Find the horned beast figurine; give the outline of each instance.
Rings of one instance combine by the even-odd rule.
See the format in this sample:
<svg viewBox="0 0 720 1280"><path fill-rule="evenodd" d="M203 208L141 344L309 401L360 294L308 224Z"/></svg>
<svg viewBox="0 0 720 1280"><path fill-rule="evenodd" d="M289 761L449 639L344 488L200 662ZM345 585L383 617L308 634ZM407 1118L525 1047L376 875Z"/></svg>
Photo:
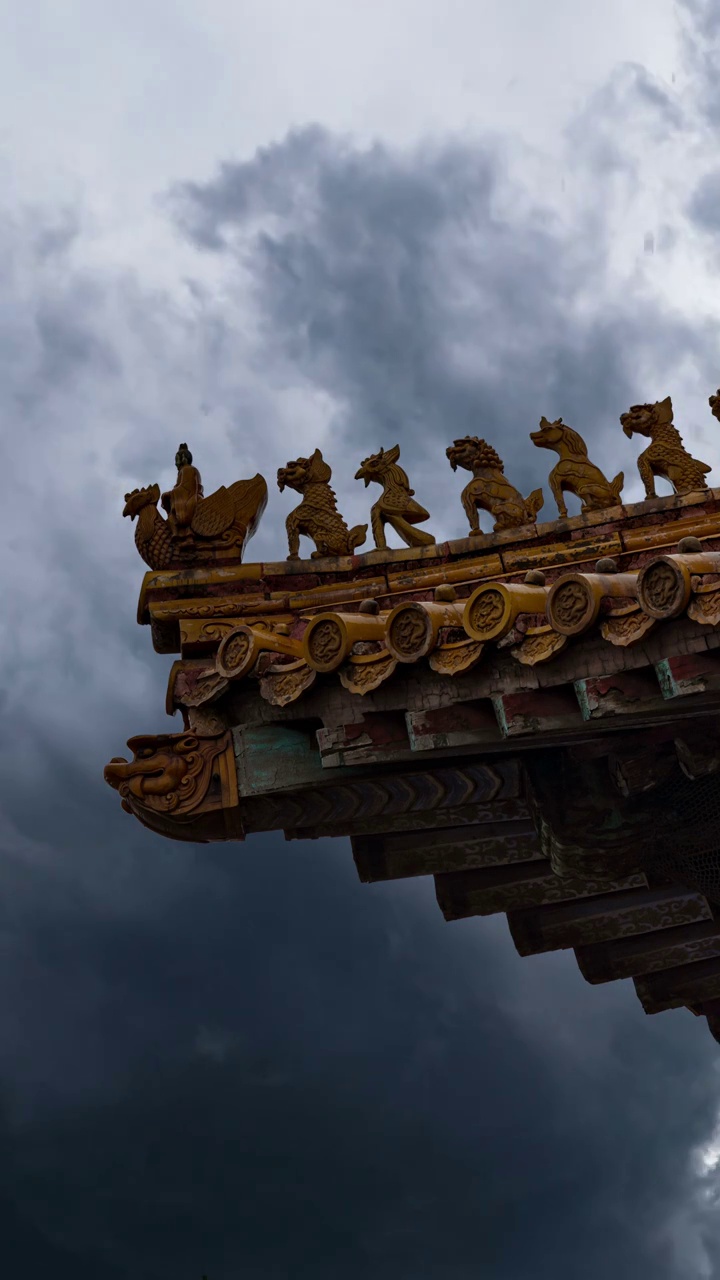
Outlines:
<svg viewBox="0 0 720 1280"><path fill-rule="evenodd" d="M628 412L621 415L620 420L624 433L629 438L635 433L651 438L651 445L640 454L637 463L639 472L649 499L655 497L655 476L661 476L668 480L678 495L708 489L706 474L712 470L711 466L693 458L683 445L682 438L673 423L673 410L671 396L660 402L633 406ZM710 405L714 415L716 397L710 397Z"/></svg>
<svg viewBox="0 0 720 1280"><path fill-rule="evenodd" d="M567 490L580 498L583 512L600 510L618 505L624 482L624 473L619 473L610 483L600 469L588 460L587 447L579 433L562 422L561 417L551 423L542 416L539 430L529 434L536 447L552 449L558 453L560 460L550 473L549 482L561 519L568 515L564 495Z"/></svg>
<svg viewBox="0 0 720 1280"><path fill-rule="evenodd" d="M542 489L535 489L526 500L505 476L503 463L494 448L483 439L468 436L457 440L445 451L453 471L459 467L472 472L473 478L462 492L461 501L470 526L470 536L480 535L478 512L484 509L495 518L494 531L496 532L535 523L538 511L542 508L544 501Z"/></svg>
<svg viewBox="0 0 720 1280"><path fill-rule="evenodd" d="M387 548L384 527L388 523L408 546L432 545L435 540L432 534L412 527L429 519L429 512L416 502L406 473L398 464L401 448L397 445L387 451L383 449L363 461L354 479L364 479L366 487L372 480L382 485L384 491L371 509L371 526L377 549Z"/></svg>
<svg viewBox="0 0 720 1280"><path fill-rule="evenodd" d="M300 535L308 537L316 544L310 558L352 554L366 539L367 525L359 525L350 530L337 508L336 496L329 483L332 475L331 468L324 460L320 450L316 449L310 459L300 457L277 471L277 483L281 493L287 486L302 495L302 502L287 516L286 523L290 560L299 558Z"/></svg>

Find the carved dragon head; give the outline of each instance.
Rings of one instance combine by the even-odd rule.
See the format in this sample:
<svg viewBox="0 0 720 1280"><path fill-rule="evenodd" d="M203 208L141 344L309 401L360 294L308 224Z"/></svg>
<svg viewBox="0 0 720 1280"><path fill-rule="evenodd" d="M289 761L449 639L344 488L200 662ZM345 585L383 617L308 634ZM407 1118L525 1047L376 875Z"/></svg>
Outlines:
<svg viewBox="0 0 720 1280"><path fill-rule="evenodd" d="M125 505L123 511L123 516L129 516L134 519L145 506L156 506L160 497L160 489L158 484L154 484L145 488L137 489L125 494Z"/></svg>
<svg viewBox="0 0 720 1280"><path fill-rule="evenodd" d="M397 445L386 451L381 448L379 452L366 458L362 463L355 476L356 481L362 479L367 487L371 481L382 483L389 468L397 464L400 454L400 446Z"/></svg>
<svg viewBox="0 0 720 1280"><path fill-rule="evenodd" d="M634 434L640 434L646 437L652 437L655 431L662 426L672 424L673 416L672 399L668 396L663 401L652 404L633 405L628 412L621 415L620 420L624 433L629 439Z"/></svg>
<svg viewBox="0 0 720 1280"><path fill-rule="evenodd" d="M466 437L454 440L453 445L447 448L446 455L454 472L458 467L471 471L481 467L503 472L503 463L494 448L486 441L477 437Z"/></svg>
<svg viewBox="0 0 720 1280"><path fill-rule="evenodd" d="M587 459L587 447L581 436L575 430L563 423L562 416L550 423L544 415L540 421L539 430L530 433L530 438L537 447L555 450L562 458Z"/></svg>
<svg viewBox="0 0 720 1280"><path fill-rule="evenodd" d="M146 804L154 799L165 801L164 807L171 807L168 803L171 796L177 796L196 760L199 743L195 734L178 735L136 736L128 740L128 748L134 753L131 762L116 757L105 767L104 774L105 781L120 793L125 808L130 808L126 801L130 798Z"/></svg>
<svg viewBox="0 0 720 1280"><path fill-rule="evenodd" d="M278 487L281 492L287 487L292 489L301 494L311 485L329 483L332 473L330 466L324 461L321 451L317 448L310 458L299 458L294 461L289 461L284 468L279 468L277 474Z"/></svg>
<svg viewBox="0 0 720 1280"><path fill-rule="evenodd" d="M120 794L123 809L132 814L152 830L175 839L207 841L226 837L226 819L232 817L233 829L243 830L231 813L237 802L234 754L231 733L225 732L204 736L191 732L177 734L133 737L127 742L134 759L114 758L104 769L105 781Z"/></svg>

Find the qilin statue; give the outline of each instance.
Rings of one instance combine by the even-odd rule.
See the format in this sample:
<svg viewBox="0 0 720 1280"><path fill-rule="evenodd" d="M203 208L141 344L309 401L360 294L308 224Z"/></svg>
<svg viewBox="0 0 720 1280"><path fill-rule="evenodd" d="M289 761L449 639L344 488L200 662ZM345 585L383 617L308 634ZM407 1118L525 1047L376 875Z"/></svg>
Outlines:
<svg viewBox="0 0 720 1280"><path fill-rule="evenodd" d="M715 394L709 397L709 403L712 414L716 419L720 420L720 387Z"/></svg>
<svg viewBox="0 0 720 1280"><path fill-rule="evenodd" d="M587 447L579 433L562 422L562 417L550 423L543 415L540 421L539 431L530 432L530 438L537 447L551 449L558 453L560 460L550 473L549 482L561 519L568 515L564 496L564 492L571 492L580 498L582 512L603 510L619 504L625 476L621 471L610 483L598 467L588 460Z"/></svg>
<svg viewBox="0 0 720 1280"><path fill-rule="evenodd" d="M366 540L367 525L359 525L350 530L337 508L336 495L330 486L331 468L324 460L320 450L316 449L310 458L299 458L277 471L277 483L281 492L287 487L302 495L302 502L287 516L286 523L290 560L299 558L300 535L308 537L316 544L310 558L339 556L351 554Z"/></svg>
<svg viewBox="0 0 720 1280"><path fill-rule="evenodd" d="M382 485L382 494L371 509L371 525L376 547L382 550L387 548L384 525L389 524L408 546L413 547L435 544L434 536L428 532L413 527L429 518L429 512L416 502L406 473L398 464L401 448L397 445L387 451L383 449L364 460L356 474L355 479L364 480L366 488L371 481Z"/></svg>
<svg viewBox="0 0 720 1280"><path fill-rule="evenodd" d="M655 498L655 477L659 476L668 480L676 494L684 494L708 489L706 474L712 470L711 466L693 458L684 446L680 434L673 423L672 399L668 396L661 402L632 406L628 412L621 415L620 420L624 433L629 439L634 433L650 438L651 444L640 455L637 461L638 469L648 498Z"/></svg>
<svg viewBox="0 0 720 1280"><path fill-rule="evenodd" d="M222 486L208 497L204 496L200 473L192 463L192 455L184 442L176 453L177 484L161 496L158 484L126 493L123 514L136 521L135 543L142 558L151 569L159 570L188 563L212 562L220 550L240 558L245 546L255 531L267 503L267 486L263 476L257 475L250 480L240 480L227 487ZM159 500L167 515L165 520L156 506Z"/></svg>
<svg viewBox="0 0 720 1280"><path fill-rule="evenodd" d="M473 478L463 490L461 497L462 505L469 522L471 536L481 535L478 516L480 510L487 511L495 519L494 532L534 523L544 501L542 489L535 489L526 500L505 476L503 463L494 448L483 439L468 436L456 440L445 452L454 472L459 467L472 472Z"/></svg>

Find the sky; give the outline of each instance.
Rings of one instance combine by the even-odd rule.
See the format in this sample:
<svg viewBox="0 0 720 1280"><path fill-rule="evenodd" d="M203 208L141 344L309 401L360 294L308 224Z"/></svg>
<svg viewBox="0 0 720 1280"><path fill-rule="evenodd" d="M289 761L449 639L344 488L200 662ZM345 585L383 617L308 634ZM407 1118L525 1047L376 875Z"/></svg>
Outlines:
<svg viewBox="0 0 720 1280"><path fill-rule="evenodd" d="M0 1239L10 1275L57 1280L543 1280L713 1280L720 1275L720 1053L704 1022L683 1010L646 1018L629 983L588 987L568 954L519 959L502 918L444 924L429 881L360 886L346 840L286 844L279 834L221 846L178 846L146 831L122 811L101 770L131 734L171 730L163 708L169 664L134 620L143 569L121 509L129 487L173 480L176 445L187 439L208 491L259 470L271 481L270 501L249 556L282 559L288 499L271 483L287 459L321 446L349 524L367 520L367 493L352 477L367 452L395 444L438 538L464 536L459 480L445 463L445 447L464 433L487 436L524 492L545 484L544 520L556 514L546 483L550 460L527 439L542 417L564 416L608 475L624 470L626 501L640 499L636 441L624 438L618 418L631 404L673 396L676 423L692 451L720 472L720 440L706 400L720 383L719 7L704 0L606 0L604 7L529 0L104 0L0 0L0 422L3 444L0 792L0 1135Z"/></svg>

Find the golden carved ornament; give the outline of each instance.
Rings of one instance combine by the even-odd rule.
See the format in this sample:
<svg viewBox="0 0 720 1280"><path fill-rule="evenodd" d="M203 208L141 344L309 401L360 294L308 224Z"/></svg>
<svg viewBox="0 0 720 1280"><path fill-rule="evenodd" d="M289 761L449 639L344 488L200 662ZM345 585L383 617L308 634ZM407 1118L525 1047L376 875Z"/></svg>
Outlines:
<svg viewBox="0 0 720 1280"><path fill-rule="evenodd" d="M224 637L218 649L216 660L217 671L228 680L239 680L249 674L254 668L261 653L267 652L299 659L302 654L302 647L299 641L275 631L262 627L241 625L236 627Z"/></svg>
<svg viewBox="0 0 720 1280"><path fill-rule="evenodd" d="M350 692L361 696L377 688L394 673L397 663L393 656L383 649L373 653L353 655L339 671L339 677L342 685Z"/></svg>
<svg viewBox="0 0 720 1280"><path fill-rule="evenodd" d="M350 530L337 508L336 494L329 484L332 474L330 466L324 461L321 451L317 448L309 459L299 458L277 471L278 488L281 492L287 487L302 495L302 502L287 516L286 523L290 560L299 558L300 535L310 538L316 546L310 558L334 557L353 554L365 541L368 525L359 525Z"/></svg>
<svg viewBox="0 0 720 1280"><path fill-rule="evenodd" d="M233 621L214 618L210 621L199 621L188 618L182 618L179 623L181 650L185 656L194 652L206 651L217 646L220 642L233 628L235 624Z"/></svg>
<svg viewBox="0 0 720 1280"><path fill-rule="evenodd" d="M545 615L549 587L541 585L493 583L478 587L471 595L466 603L463 618L463 625L468 635L474 639L485 642L498 639L509 634L520 614Z"/></svg>
<svg viewBox="0 0 720 1280"><path fill-rule="evenodd" d="M707 464L693 458L683 445L682 438L673 423L672 399L668 396L661 402L633 406L628 412L621 415L620 420L625 435L630 439L634 433L650 438L651 444L642 452L637 461L638 469L648 498L655 498L655 477L659 476L668 480L677 494L684 494L708 489L706 477L712 468Z"/></svg>
<svg viewBox="0 0 720 1280"><path fill-rule="evenodd" d="M548 595L547 608L548 617L554 629L567 636L582 634L596 623L605 600L617 598L635 599L637 592L637 575L633 573L614 573L569 573L561 576L553 585Z"/></svg>
<svg viewBox="0 0 720 1280"><path fill-rule="evenodd" d="M136 520L135 540L138 551L145 563L154 570L211 564L220 559L241 559L245 547L255 531L267 503L267 484L260 474L247 481L238 481L226 488L222 486L208 497L204 497L200 473L192 464L192 456L184 442L176 454L177 484L161 496L158 484L126 493L123 515ZM168 515L165 520L157 508L158 500Z"/></svg>
<svg viewBox="0 0 720 1280"><path fill-rule="evenodd" d="M260 680L260 688L261 696L272 705L285 706L297 700L316 681L316 673L302 659L274 665L265 671Z"/></svg>
<svg viewBox="0 0 720 1280"><path fill-rule="evenodd" d="M638 577L638 593L641 606L648 615L657 619L667 619L677 617L687 609L693 591L692 576L720 571L720 553L698 552L697 553L664 555L649 561L641 570Z"/></svg>
<svg viewBox="0 0 720 1280"><path fill-rule="evenodd" d="M231 734L226 732L216 737L201 738L190 732L173 735L139 736L130 739L127 744L133 755L131 762L115 757L104 769L105 782L119 792L124 810L133 813L149 826L154 827L154 818L169 816L180 822L194 815L237 805L237 788L234 757Z"/></svg>
<svg viewBox="0 0 720 1280"><path fill-rule="evenodd" d="M720 584L717 584L716 589L712 591L708 588L698 590L689 604L687 611L689 617L701 625L717 626L720 622Z"/></svg>
<svg viewBox="0 0 720 1280"><path fill-rule="evenodd" d="M655 625L656 621L653 617L649 617L638 605L622 611L610 614L602 621L600 630L603 638L613 645L621 647L627 647L636 643L646 635Z"/></svg>
<svg viewBox="0 0 720 1280"><path fill-rule="evenodd" d="M568 513L564 497L564 492L571 492L580 498L583 512L595 511L619 505L625 476L620 472L610 483L597 466L589 461L585 443L579 433L563 423L561 417L550 423L544 416L540 421L540 430L530 433L530 438L537 447L551 449L558 453L560 460L550 473L549 483L561 517L566 517Z"/></svg>
<svg viewBox="0 0 720 1280"><path fill-rule="evenodd" d="M229 682L209 663L191 659L182 659L173 663L169 677L166 698L166 713L172 716L177 708L197 708L215 701L226 691Z"/></svg>
<svg viewBox="0 0 720 1280"><path fill-rule="evenodd" d="M457 440L445 451L453 471L459 467L472 472L473 478L462 492L461 502L469 523L471 536L481 535L478 514L481 509L494 516L494 531L496 532L535 523L544 502L542 489L535 489L526 500L505 476L503 463L493 447L483 439L468 436Z"/></svg>
<svg viewBox="0 0 720 1280"><path fill-rule="evenodd" d="M551 626L541 626L536 628L528 628L522 642L510 650L513 657L523 665L534 666L550 660L568 645L568 636L556 632Z"/></svg>
<svg viewBox="0 0 720 1280"><path fill-rule="evenodd" d="M462 626L463 603L451 601L442 603L437 601L424 603L412 601L397 606L388 614L385 641L388 650L397 662L412 663L427 655L437 646L441 629Z"/></svg>
<svg viewBox="0 0 720 1280"><path fill-rule="evenodd" d="M162 624L176 622L181 623L187 621L210 620L215 621L220 618L236 619L243 602L236 597L221 598L212 597L206 600L188 601L182 598L170 601L151 601L147 609L152 620Z"/></svg>
<svg viewBox="0 0 720 1280"><path fill-rule="evenodd" d="M310 667L319 672L335 671L348 657L357 642L384 641L386 615L357 612L320 614L311 620L303 636L301 654Z"/></svg>
<svg viewBox="0 0 720 1280"><path fill-rule="evenodd" d="M481 659L485 646L482 642L467 639L445 643L440 643L429 656L429 664L432 670L441 675L456 676L472 669Z"/></svg>
<svg viewBox="0 0 720 1280"><path fill-rule="evenodd" d="M363 461L355 476L356 480L364 480L366 487L371 481L382 485L382 495L371 509L371 525L376 547L381 550L387 548L384 527L388 523L409 547L433 545L435 540L432 534L413 527L429 518L429 513L416 501L406 473L398 464L401 449L397 445L387 451L383 449Z"/></svg>
<svg viewBox="0 0 720 1280"><path fill-rule="evenodd" d="M205 703L212 703L223 695L229 684L219 671L205 671L201 676L194 691L183 699L183 707L204 707Z"/></svg>

